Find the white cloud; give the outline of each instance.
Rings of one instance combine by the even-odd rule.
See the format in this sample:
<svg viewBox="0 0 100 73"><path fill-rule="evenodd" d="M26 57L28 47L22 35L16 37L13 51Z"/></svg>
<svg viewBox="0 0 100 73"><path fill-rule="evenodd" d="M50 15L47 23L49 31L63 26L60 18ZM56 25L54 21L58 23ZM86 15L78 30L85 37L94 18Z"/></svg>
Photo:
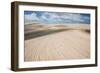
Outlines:
<svg viewBox="0 0 100 73"><path fill-rule="evenodd" d="M33 20L34 22L39 20L39 18L35 15L37 14L33 13L31 14L26 14L25 17L25 24L29 24L33 23Z"/></svg>

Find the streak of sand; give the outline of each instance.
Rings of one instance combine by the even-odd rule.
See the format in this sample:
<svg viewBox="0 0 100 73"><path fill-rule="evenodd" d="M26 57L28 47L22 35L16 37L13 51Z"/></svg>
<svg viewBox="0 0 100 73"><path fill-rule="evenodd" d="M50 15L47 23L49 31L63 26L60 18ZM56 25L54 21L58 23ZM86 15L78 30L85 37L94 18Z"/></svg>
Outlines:
<svg viewBox="0 0 100 73"><path fill-rule="evenodd" d="M25 40L25 61L39 61L54 60L58 60L73 59L79 59L90 58L90 37L89 33L84 32L80 30L65 30L67 31L60 32L53 34L43 36L36 38L31 39L29 40Z"/></svg>

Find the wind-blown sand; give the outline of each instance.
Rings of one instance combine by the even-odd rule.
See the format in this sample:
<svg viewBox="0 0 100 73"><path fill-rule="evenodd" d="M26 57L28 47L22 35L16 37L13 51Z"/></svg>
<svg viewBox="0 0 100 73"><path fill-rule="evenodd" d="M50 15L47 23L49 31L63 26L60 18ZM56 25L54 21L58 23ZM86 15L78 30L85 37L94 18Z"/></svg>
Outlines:
<svg viewBox="0 0 100 73"><path fill-rule="evenodd" d="M40 61L61 60L76 59L83 59L90 58L90 29L89 25L84 24L84 25L79 24L77 25L70 25L65 27L61 26L51 26L45 27L47 26L43 27L41 26L39 29L39 30L40 30L45 30L41 32L45 33L43 32L45 31L54 30L67 29L65 30L53 33L47 34L40 36L35 33L34 35L37 35L37 37L25 39L25 61ZM33 32L37 30L39 28L32 30L32 24L28 29L31 28L27 33L27 30L25 32L25 34ZM27 27L26 25L26 28L25 29L27 29Z"/></svg>

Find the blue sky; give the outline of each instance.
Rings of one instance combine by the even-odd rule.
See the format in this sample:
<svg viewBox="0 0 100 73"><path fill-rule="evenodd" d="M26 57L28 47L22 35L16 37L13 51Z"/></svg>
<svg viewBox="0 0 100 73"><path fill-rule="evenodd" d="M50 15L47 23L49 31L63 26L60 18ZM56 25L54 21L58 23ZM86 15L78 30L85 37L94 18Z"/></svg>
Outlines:
<svg viewBox="0 0 100 73"><path fill-rule="evenodd" d="M55 12L41 11L24 11L24 18L25 24L37 23L50 24L60 24L58 23L64 24L68 23L75 24L81 23L82 24L90 24L90 14L80 13L75 13L61 12Z"/></svg>

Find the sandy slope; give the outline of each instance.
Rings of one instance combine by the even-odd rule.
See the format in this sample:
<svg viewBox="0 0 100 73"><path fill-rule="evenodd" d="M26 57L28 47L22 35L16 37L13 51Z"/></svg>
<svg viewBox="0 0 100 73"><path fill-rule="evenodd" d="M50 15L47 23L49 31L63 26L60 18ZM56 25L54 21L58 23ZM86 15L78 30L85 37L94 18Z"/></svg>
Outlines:
<svg viewBox="0 0 100 73"><path fill-rule="evenodd" d="M40 37L34 38L27 40L25 40L25 61L39 61L54 60L72 59L80 59L89 58L90 56L90 34L84 31L80 30L65 30L67 31L58 32L54 34L46 35Z"/></svg>

